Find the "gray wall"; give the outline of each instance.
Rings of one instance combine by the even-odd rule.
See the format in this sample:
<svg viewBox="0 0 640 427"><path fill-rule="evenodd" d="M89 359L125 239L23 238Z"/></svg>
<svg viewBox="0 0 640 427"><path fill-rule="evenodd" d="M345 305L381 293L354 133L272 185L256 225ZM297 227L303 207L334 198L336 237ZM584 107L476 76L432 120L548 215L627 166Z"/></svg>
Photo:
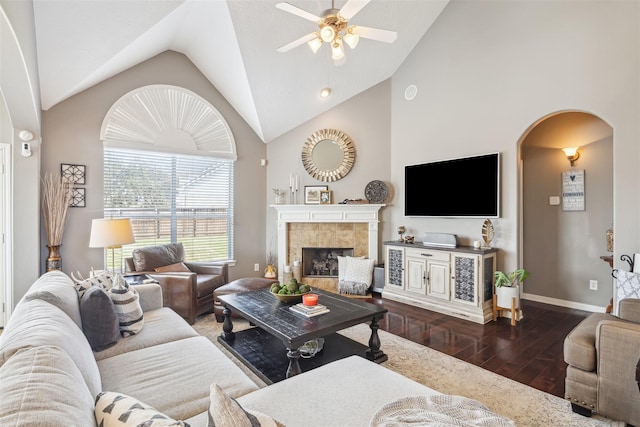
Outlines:
<svg viewBox="0 0 640 427"><path fill-rule="evenodd" d="M268 172L267 185L268 193L267 204L274 204L272 188L288 189L290 173L298 174L300 181L300 190L306 185L327 185L329 190L333 191L334 204L345 199L365 199L364 190L369 181L378 180L389 183L389 159L391 155L390 132L390 96L391 82L387 80L339 105L267 144ZM353 140L356 153L355 165L346 177L336 182L324 183L307 174L302 164L301 153L305 141L314 132L325 128L342 130ZM387 234L389 209L398 203L397 188L392 188L392 195L380 212L379 237ZM267 230L268 242L276 236L275 209L267 207L268 213ZM298 198L298 203L304 204L302 190ZM382 244L377 259L382 260Z"/></svg>
<svg viewBox="0 0 640 427"><path fill-rule="evenodd" d="M167 84L183 87L201 96L213 105L227 121L235 138L238 159L235 165L235 256L238 263L230 269L230 278L236 278L257 275L253 270L254 263L263 263L264 255L265 191L264 187L255 183L265 181L266 171L260 165L260 159L265 157L266 148L253 131L220 94L185 56L176 52L168 51L146 61L95 86L43 112L43 123L42 132L44 136L42 172L58 172L61 163L82 164L87 166L86 208L71 208L61 250L63 269L66 273L78 271L85 275L91 267L103 268L103 250L98 248L88 248L91 220L103 217L103 145L99 138L101 125L109 109L120 97L139 87L152 84ZM41 260L43 269L47 251L43 239Z"/></svg>
<svg viewBox="0 0 640 427"><path fill-rule="evenodd" d="M572 168L563 153L558 148L530 147L523 144L524 222L524 265L533 274L525 283L524 289L530 299L537 299L547 303L555 300L578 301L595 306L601 306L612 297L612 279L610 266L598 257L611 254L606 250L606 231L613 221L613 178L612 137L607 139L580 146L580 157ZM554 206L549 205L549 196L562 196L561 173L570 170L585 170L585 211L562 211L562 205ZM598 291L589 290L590 279L598 280Z"/></svg>
<svg viewBox="0 0 640 427"><path fill-rule="evenodd" d="M519 197L520 181L518 151L520 142L530 127L549 114L567 109L589 112L601 118L613 128L614 183L613 205L616 230L615 255L617 267L628 267L618 259L621 254L638 251L639 183L638 169L640 132L638 125L640 82L639 2L462 2L452 1L392 79L391 182L400 192L397 205L389 209L393 226L404 223L413 235L428 231L457 233L464 244L480 237L482 220L405 218L401 209L404 165L488 152L501 152L502 216L494 222L497 236L492 245L499 248L498 269L512 270L521 265L522 244L519 225L522 212ZM576 289L562 296L577 302L606 306L611 293L587 294L581 277ZM405 88L411 84L418 85L418 95L412 102L404 99ZM605 263L598 258L602 253L598 250L589 253L588 263ZM467 191L477 191L470 182Z"/></svg>

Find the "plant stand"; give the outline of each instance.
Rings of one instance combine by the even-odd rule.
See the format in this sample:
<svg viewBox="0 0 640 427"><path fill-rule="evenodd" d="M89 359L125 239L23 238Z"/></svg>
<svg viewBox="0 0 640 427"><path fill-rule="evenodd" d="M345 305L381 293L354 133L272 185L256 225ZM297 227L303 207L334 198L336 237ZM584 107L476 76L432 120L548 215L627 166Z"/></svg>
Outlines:
<svg viewBox="0 0 640 427"><path fill-rule="evenodd" d="M504 307L498 306L497 300L497 296L495 293L493 296L493 320L496 322L499 314L502 317L504 309L510 311L511 315L511 326L516 326L516 321L520 321L520 310L519 301L516 297L512 297L511 302L511 307Z"/></svg>

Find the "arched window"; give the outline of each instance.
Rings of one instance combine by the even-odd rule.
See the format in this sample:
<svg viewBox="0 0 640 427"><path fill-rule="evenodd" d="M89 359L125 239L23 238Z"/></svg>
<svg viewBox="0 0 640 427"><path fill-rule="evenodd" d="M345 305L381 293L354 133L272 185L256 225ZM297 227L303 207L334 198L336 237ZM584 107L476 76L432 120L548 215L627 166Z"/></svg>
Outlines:
<svg viewBox="0 0 640 427"><path fill-rule="evenodd" d="M179 87L163 85L153 85L137 89L123 96L109 110L102 125L101 138L104 144L104 217L131 217L136 243L125 248L125 253L134 248L173 242L182 242L185 248L185 258L190 261L212 260L220 261L233 259L233 167L236 157L233 136L225 120L213 106L198 95Z"/></svg>

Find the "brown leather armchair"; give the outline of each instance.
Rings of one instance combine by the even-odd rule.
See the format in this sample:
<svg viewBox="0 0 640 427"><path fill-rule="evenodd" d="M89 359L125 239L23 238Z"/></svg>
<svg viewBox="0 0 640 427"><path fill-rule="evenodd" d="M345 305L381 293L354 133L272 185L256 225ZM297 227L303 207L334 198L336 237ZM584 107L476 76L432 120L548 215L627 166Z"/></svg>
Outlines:
<svg viewBox="0 0 640 427"><path fill-rule="evenodd" d="M162 289L163 299L163 305L171 308L191 324L195 323L195 318L202 314L213 311L214 306L213 291L228 282L228 265L224 263L190 262L184 262L184 248L182 243L175 243L141 248L133 250L131 257L125 259L127 272L143 273L158 281Z"/></svg>

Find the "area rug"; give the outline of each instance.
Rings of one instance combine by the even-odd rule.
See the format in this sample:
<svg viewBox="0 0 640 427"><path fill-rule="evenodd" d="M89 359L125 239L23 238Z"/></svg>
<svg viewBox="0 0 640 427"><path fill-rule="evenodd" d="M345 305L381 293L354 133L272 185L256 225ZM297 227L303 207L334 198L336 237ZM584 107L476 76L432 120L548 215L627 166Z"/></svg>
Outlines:
<svg viewBox="0 0 640 427"><path fill-rule="evenodd" d="M518 427L624 427L624 423L617 422L598 416L587 418L572 412L568 401L525 385L445 354L394 335L384 331L379 331L383 351L388 355L388 360L381 365L442 393L467 397L481 402L493 411L516 422ZM261 387L266 385L262 381L217 342L217 338L222 331L222 324L216 322L213 314L197 318L194 328L202 335L207 337L220 348L235 362ZM362 324L344 330L339 333L368 346L370 330L367 325ZM234 331L246 329L250 325L242 319L234 319Z"/></svg>

